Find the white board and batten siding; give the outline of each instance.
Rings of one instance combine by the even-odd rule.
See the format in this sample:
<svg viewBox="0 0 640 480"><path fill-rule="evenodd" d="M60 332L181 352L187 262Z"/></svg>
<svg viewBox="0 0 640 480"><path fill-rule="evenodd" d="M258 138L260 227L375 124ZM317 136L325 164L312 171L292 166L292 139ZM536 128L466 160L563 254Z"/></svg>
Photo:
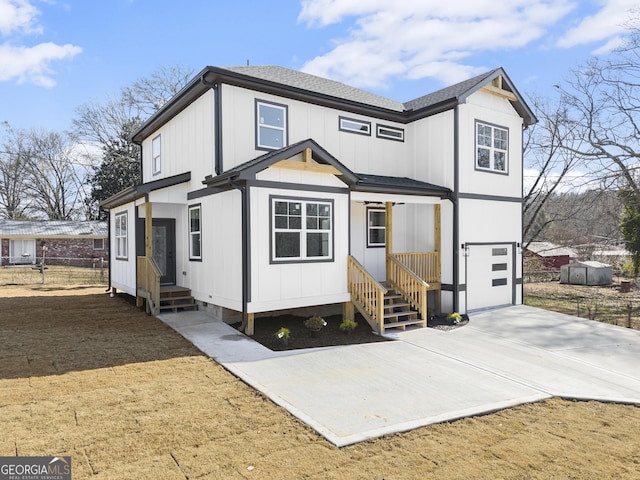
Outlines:
<svg viewBox="0 0 640 480"><path fill-rule="evenodd" d="M201 226L202 256L201 260L192 261L188 260L189 251L188 242L182 251L187 260L184 267L181 284L190 288L195 299L206 303L220 306L237 311L242 311L242 201L241 194L237 189L208 196L189 202L190 206L200 204L201 208ZM185 227L184 236L189 235ZM186 206L184 215L188 215Z"/></svg>
<svg viewBox="0 0 640 480"><path fill-rule="evenodd" d="M134 203L129 203L125 205L111 209L110 214L110 254L112 259L110 263L111 272L110 273L112 287L133 296L136 296L136 262L135 213L135 208ZM126 258L117 258L116 235L116 217L122 214L126 214L127 218L127 236L126 243L127 254Z"/></svg>
<svg viewBox="0 0 640 480"><path fill-rule="evenodd" d="M257 187L250 188L251 270L251 300L248 304L248 312L261 312L346 302L350 299L347 287L347 264L349 233L349 196L347 192L343 193L320 191L313 191L313 184L344 188L344 184L333 175L294 171L276 168L271 168L259 174L259 180L266 180L287 182L295 180L299 184L309 185L308 189L295 190ZM270 205L272 197L281 197L333 201L333 259L329 261L286 263L271 262L271 230Z"/></svg>
<svg viewBox="0 0 640 480"><path fill-rule="evenodd" d="M143 176L145 183L181 174L189 171L197 186L202 179L214 172L214 96L213 91L209 90L197 99L185 109L143 141L142 149L143 167ZM152 167L153 158L152 141L160 134L161 156L161 165L160 172L154 174Z"/></svg>
<svg viewBox="0 0 640 480"><path fill-rule="evenodd" d="M222 110L225 116L225 125L222 142L225 169L232 168L265 153L255 148L255 104L257 99L287 106L288 130L288 145L311 138L339 161L353 172L404 177L414 175L412 163L404 160L413 156L413 143L407 139L409 126L381 120L273 95L259 93L239 87L223 85L222 100ZM371 123L371 135L364 135L339 130L339 117L345 117ZM379 124L405 130L405 142L376 137L376 127Z"/></svg>

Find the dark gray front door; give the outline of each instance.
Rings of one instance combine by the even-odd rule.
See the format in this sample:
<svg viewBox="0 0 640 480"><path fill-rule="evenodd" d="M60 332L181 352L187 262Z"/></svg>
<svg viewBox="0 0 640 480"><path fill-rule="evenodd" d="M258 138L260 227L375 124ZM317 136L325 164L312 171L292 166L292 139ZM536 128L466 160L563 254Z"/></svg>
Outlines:
<svg viewBox="0 0 640 480"><path fill-rule="evenodd" d="M160 281L161 285L176 285L176 279L175 242L175 220L171 219L153 219L152 224L153 257L157 264L162 274Z"/></svg>

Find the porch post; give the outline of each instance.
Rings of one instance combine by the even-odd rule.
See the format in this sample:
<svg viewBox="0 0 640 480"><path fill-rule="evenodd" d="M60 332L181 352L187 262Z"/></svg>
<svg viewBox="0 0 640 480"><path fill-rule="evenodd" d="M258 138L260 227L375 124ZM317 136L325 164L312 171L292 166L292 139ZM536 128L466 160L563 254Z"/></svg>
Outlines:
<svg viewBox="0 0 640 480"><path fill-rule="evenodd" d="M150 259L153 255L152 234L152 203L148 201L145 204L145 256Z"/></svg>
<svg viewBox="0 0 640 480"><path fill-rule="evenodd" d="M392 224L393 226L392 211L392 202L385 202L385 254L386 275L386 280L388 283L390 276L390 266L388 261L386 260L387 256L393 253L392 236L393 238Z"/></svg>
<svg viewBox="0 0 640 480"><path fill-rule="evenodd" d="M441 273L441 204L436 204L434 207L434 246L437 253L436 262L436 274L439 283L442 284ZM436 290L435 291L435 296L436 308L439 313L441 312L441 288Z"/></svg>

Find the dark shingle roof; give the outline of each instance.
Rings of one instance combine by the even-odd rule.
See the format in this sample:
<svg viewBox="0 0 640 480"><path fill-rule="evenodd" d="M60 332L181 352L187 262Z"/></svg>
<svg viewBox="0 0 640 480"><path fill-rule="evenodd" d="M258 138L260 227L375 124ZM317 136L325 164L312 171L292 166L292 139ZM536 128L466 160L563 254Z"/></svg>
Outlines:
<svg viewBox="0 0 640 480"><path fill-rule="evenodd" d="M357 174L359 179L355 190L366 191L377 191L382 190L397 193L410 193L423 194L433 196L439 196L444 199L452 192L448 188L406 177L398 177L364 174Z"/></svg>
<svg viewBox="0 0 640 480"><path fill-rule="evenodd" d="M108 237L107 222L97 221L32 221L10 220L0 220L0 237L33 237L42 238L68 236L73 237Z"/></svg>
<svg viewBox="0 0 640 480"><path fill-rule="evenodd" d="M404 110L403 104L387 98L332 80L274 65L265 66L248 66L226 67L222 69L249 76L308 91L315 92L334 97L400 112Z"/></svg>
<svg viewBox="0 0 640 480"><path fill-rule="evenodd" d="M465 94L479 85L499 71L501 69L496 69L439 90L407 102L403 106L408 110L416 110L429 107L453 99L458 99L461 95Z"/></svg>

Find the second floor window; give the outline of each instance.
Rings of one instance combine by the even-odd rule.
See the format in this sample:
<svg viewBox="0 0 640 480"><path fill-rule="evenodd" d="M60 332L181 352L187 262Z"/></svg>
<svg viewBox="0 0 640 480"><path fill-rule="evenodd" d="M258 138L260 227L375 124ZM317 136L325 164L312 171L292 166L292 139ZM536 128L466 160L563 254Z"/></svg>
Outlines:
<svg viewBox="0 0 640 480"><path fill-rule="evenodd" d="M264 150L274 150L282 148L287 145L287 106L261 101L256 101L256 148Z"/></svg>
<svg viewBox="0 0 640 480"><path fill-rule="evenodd" d="M476 122L476 169L487 170L502 173L508 173L508 130L494 125L478 122Z"/></svg>
<svg viewBox="0 0 640 480"><path fill-rule="evenodd" d="M161 136L159 135L152 139L152 174L159 174L161 171Z"/></svg>

